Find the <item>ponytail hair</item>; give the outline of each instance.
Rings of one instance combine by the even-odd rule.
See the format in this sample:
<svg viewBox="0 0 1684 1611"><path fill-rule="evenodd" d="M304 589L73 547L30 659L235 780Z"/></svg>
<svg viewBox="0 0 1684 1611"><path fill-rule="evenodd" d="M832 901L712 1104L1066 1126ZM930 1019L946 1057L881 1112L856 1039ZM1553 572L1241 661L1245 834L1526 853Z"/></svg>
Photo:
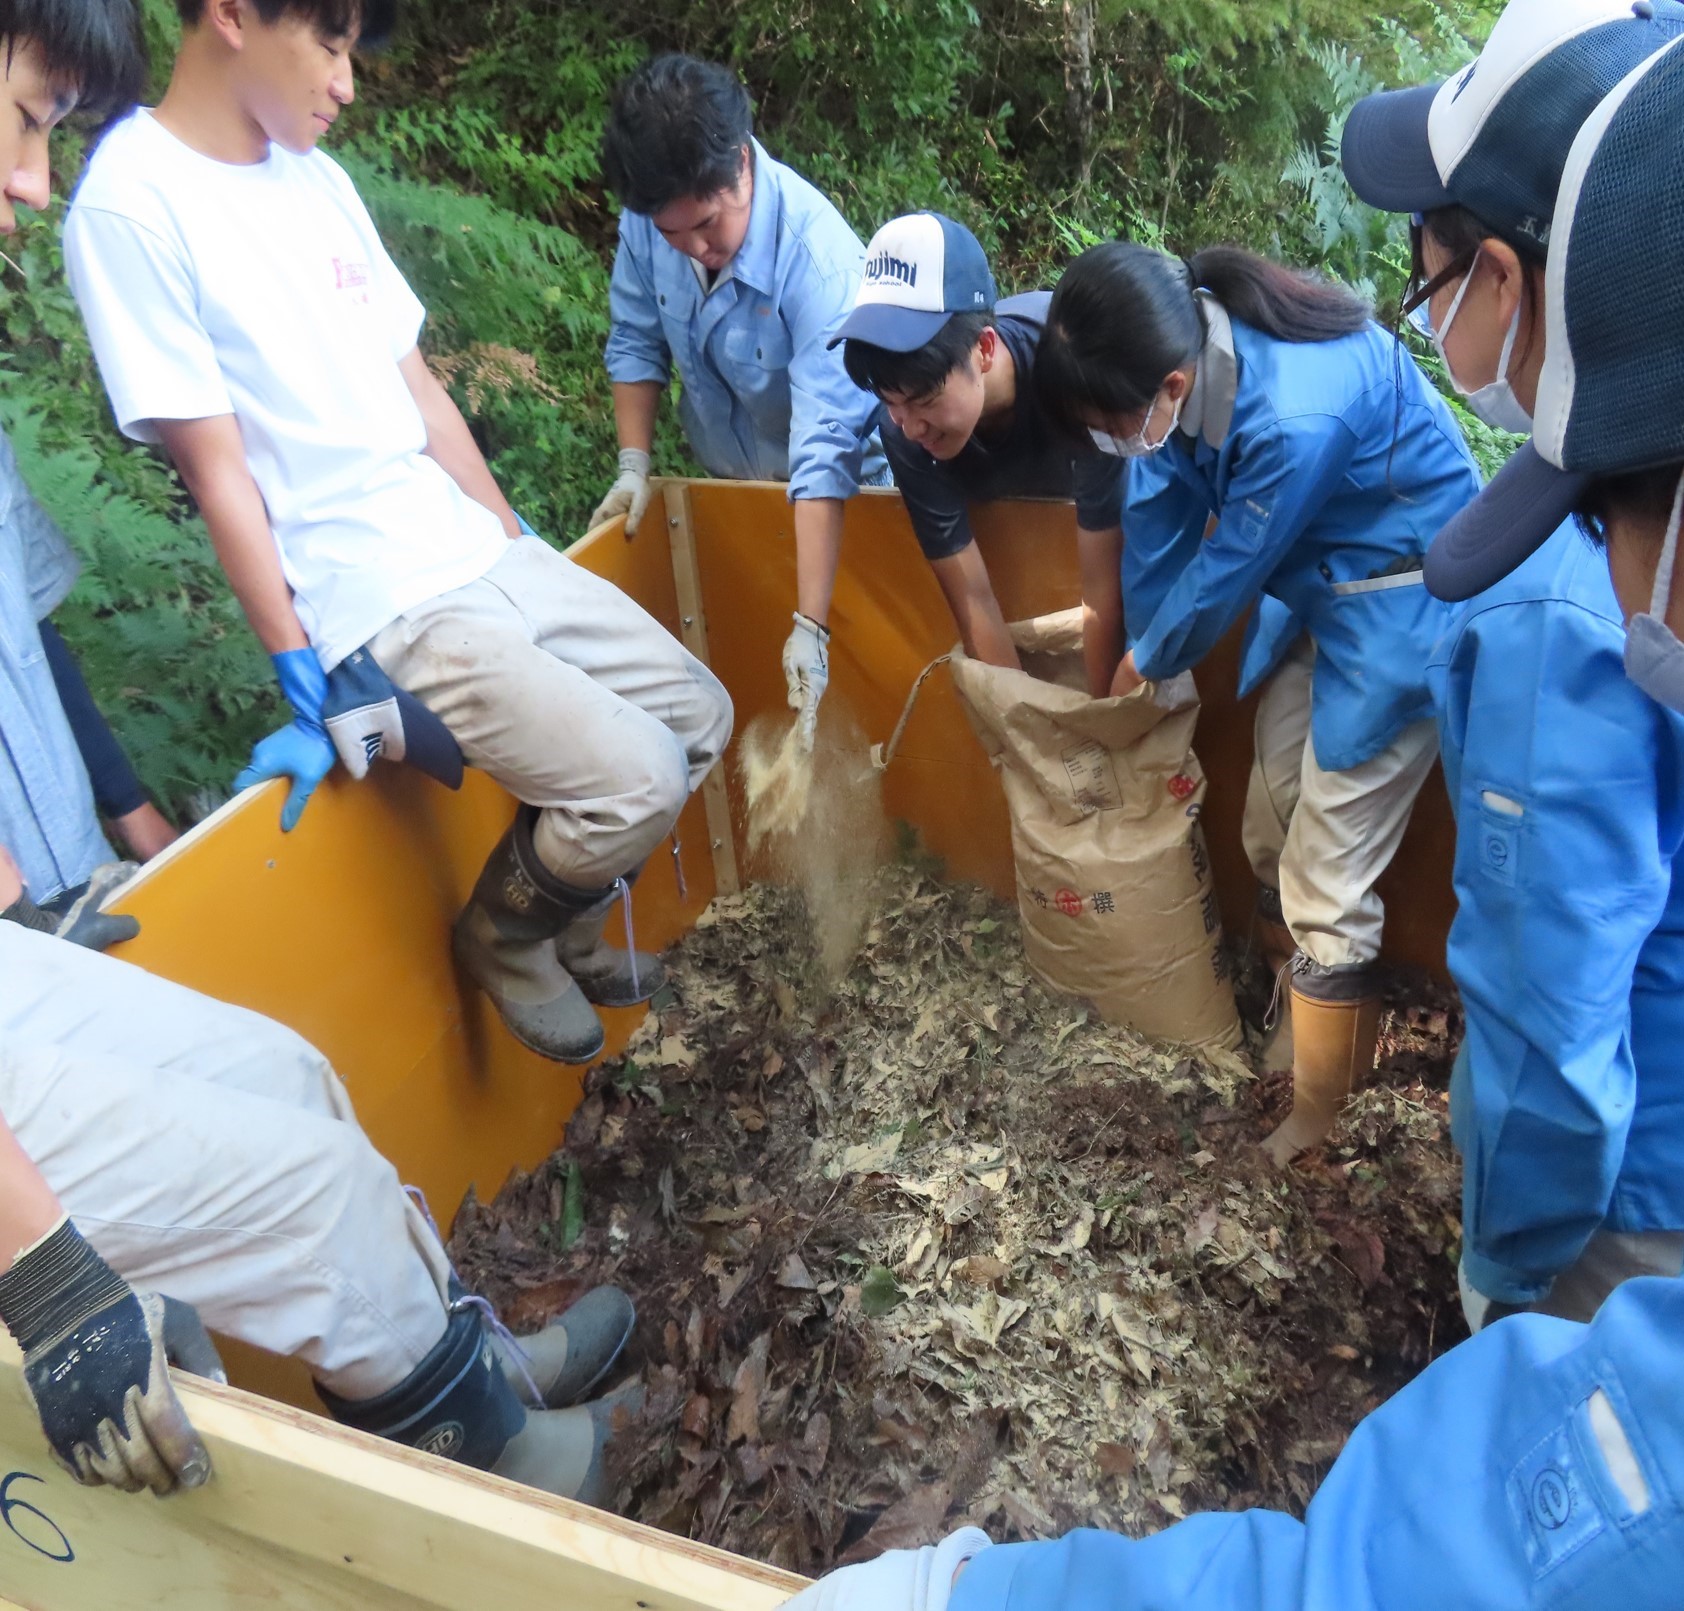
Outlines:
<svg viewBox="0 0 1684 1611"><path fill-rule="evenodd" d="M1205 289L1234 317L1277 340L1303 344L1334 340L1363 328L1372 315L1370 304L1345 287L1313 274L1289 269L1240 247L1209 247L1186 261L1135 243L1116 241L1091 248L1071 262L1054 292L1033 371L1038 398L1053 420L1072 435L1083 435L1086 419L1128 416L1150 405L1168 374L1196 360L1207 338L1207 327L1194 290Z"/></svg>
<svg viewBox="0 0 1684 1611"><path fill-rule="evenodd" d="M1373 316L1372 304L1344 285L1312 272L1292 269L1238 246L1214 246L1196 253L1188 265L1198 286L1209 291L1231 316L1277 340L1297 344L1333 341L1362 329Z"/></svg>

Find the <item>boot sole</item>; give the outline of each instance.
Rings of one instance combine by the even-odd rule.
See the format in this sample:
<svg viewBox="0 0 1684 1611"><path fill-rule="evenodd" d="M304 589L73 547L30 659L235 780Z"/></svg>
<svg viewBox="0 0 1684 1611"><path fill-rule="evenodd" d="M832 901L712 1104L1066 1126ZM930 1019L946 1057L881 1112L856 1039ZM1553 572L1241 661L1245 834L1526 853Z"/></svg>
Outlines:
<svg viewBox="0 0 1684 1611"><path fill-rule="evenodd" d="M539 1045L522 1034L499 1012L498 1017L510 1035L523 1047L546 1060L567 1066L587 1064L601 1053L606 1043L606 1031L600 1033L593 1047L576 1055L570 1052L564 1056ZM481 992L486 994L496 1007L495 998L491 998L488 992Z"/></svg>

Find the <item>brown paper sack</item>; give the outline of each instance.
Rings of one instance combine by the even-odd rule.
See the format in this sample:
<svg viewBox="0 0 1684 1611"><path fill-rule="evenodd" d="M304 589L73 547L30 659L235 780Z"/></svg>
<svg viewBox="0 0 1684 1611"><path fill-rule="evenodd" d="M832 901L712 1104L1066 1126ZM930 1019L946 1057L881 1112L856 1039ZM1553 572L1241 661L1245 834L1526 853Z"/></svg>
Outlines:
<svg viewBox="0 0 1684 1611"><path fill-rule="evenodd" d="M1011 818L1019 904L1027 961L1049 988L1088 1000L1105 1019L1164 1040L1202 1047L1236 1048L1242 1037L1223 954L1218 905L1200 818L1207 784L1191 745L1199 707L1190 676L1143 686L1124 698L1093 699L1086 693L1079 609L1012 624L1010 630L1025 667L1022 672L985 665L954 650L949 667L962 704L1002 780Z"/></svg>

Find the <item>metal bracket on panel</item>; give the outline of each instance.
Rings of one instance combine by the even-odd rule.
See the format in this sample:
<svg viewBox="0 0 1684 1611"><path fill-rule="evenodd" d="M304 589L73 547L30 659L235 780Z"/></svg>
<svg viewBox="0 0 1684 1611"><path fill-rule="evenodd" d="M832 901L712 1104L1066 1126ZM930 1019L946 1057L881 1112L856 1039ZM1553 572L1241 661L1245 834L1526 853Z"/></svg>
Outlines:
<svg viewBox="0 0 1684 1611"><path fill-rule="evenodd" d="M690 484L682 480L666 480L660 484L665 507L681 626L680 639L691 653L711 668L706 621L691 510ZM736 894L741 887L728 797L722 763L711 771L701 786L718 895Z"/></svg>

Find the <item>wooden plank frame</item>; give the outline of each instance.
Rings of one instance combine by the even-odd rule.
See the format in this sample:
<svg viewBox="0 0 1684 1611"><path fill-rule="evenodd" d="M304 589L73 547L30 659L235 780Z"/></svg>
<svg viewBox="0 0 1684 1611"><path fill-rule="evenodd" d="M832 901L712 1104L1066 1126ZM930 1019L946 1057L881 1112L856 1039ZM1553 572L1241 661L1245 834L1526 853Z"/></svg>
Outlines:
<svg viewBox="0 0 1684 1611"><path fill-rule="evenodd" d="M272 1611L576 1611L771 1611L804 1586L803 1579L359 1433L233 1388L176 1377L186 1408L211 1450L215 1476L204 1488L164 1499L79 1487L50 1460L23 1383L17 1350L0 1331L0 1603L40 1611L221 1611L260 1604Z"/></svg>

